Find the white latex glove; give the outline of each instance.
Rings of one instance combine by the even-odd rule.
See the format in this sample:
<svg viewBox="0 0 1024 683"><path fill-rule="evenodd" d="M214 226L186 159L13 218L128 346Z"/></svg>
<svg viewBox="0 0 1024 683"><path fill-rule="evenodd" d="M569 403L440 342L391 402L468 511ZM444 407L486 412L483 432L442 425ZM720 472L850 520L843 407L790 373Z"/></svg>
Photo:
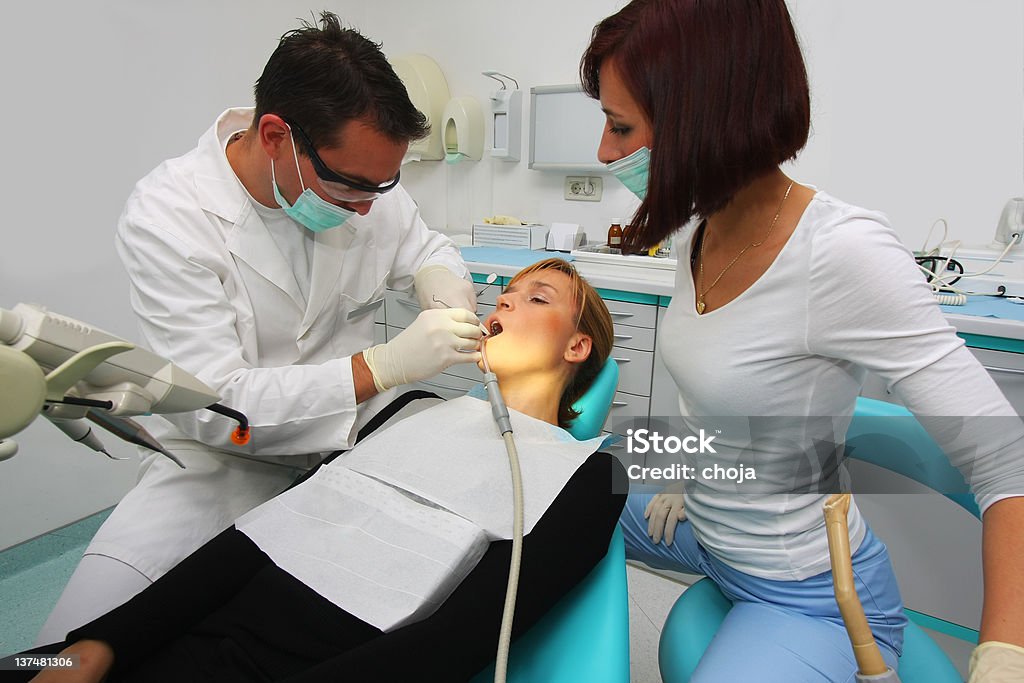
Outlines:
<svg viewBox="0 0 1024 683"><path fill-rule="evenodd" d="M480 360L479 341L482 335L482 327L476 315L464 308L423 310L412 323L396 337L388 342L365 350L363 356L372 374L377 390L382 391L400 385L428 378L457 363L475 363Z"/></svg>
<svg viewBox="0 0 1024 683"><path fill-rule="evenodd" d="M975 648L970 659L970 670L969 683L1018 683L1024 680L1024 648L1011 644L995 641L986 641Z"/></svg>
<svg viewBox="0 0 1024 683"><path fill-rule="evenodd" d="M656 494L648 504L644 513L644 518L648 520L648 533L654 544L658 544L664 535L665 546L671 546L673 541L677 523L686 519L686 514L684 508L684 497L682 493L665 493Z"/></svg>
<svg viewBox="0 0 1024 683"><path fill-rule="evenodd" d="M475 291L471 282L455 275L446 267L442 265L432 265L420 269L415 276L415 286L416 294L422 310L452 308L462 308L472 311L476 311L477 304Z"/></svg>

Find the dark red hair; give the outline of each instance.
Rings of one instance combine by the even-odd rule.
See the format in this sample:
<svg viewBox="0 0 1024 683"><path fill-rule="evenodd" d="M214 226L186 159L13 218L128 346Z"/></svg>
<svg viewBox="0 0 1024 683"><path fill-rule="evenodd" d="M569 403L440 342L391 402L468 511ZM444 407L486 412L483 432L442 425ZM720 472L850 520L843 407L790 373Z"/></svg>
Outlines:
<svg viewBox="0 0 1024 683"><path fill-rule="evenodd" d="M580 72L584 90L593 98L600 97L600 71L607 60L613 59L625 85L651 123L652 134L650 179L646 197L634 217L629 246L645 249L657 244L694 217L706 217L725 207L738 190L793 157L806 145L810 125L809 91L805 65L785 0L636 0L594 27L591 42L581 61Z"/></svg>

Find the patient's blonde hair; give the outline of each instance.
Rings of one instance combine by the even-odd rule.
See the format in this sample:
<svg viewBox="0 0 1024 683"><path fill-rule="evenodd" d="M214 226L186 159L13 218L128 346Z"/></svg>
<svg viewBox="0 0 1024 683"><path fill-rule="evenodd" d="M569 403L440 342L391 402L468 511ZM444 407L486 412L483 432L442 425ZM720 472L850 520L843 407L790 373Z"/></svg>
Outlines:
<svg viewBox="0 0 1024 683"><path fill-rule="evenodd" d="M519 271L508 284L514 284L523 277L540 271L553 270L566 274L571 280L573 304L576 308L576 329L591 338L592 346L590 356L576 367L576 371L565 388L559 402L558 417L559 425L565 428L580 414L572 408L573 404L586 393L609 357L613 343L613 322L607 307L595 289L580 275L572 264L560 258L550 258L538 262Z"/></svg>

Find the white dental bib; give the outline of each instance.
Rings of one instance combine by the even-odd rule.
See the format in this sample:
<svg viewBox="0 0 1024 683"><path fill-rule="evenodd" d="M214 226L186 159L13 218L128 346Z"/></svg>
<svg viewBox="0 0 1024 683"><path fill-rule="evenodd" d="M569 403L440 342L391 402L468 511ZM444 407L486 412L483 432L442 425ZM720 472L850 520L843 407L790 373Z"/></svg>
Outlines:
<svg viewBox="0 0 1024 683"><path fill-rule="evenodd" d="M235 525L284 570L339 607L385 632L428 617L441 605L482 557L491 541L512 537L513 496L507 452L485 401L463 396L418 413L371 437L320 470L306 482L283 493L239 518ZM578 442L563 430L510 409L523 478L525 533L529 533L573 474L601 444L601 438Z"/></svg>

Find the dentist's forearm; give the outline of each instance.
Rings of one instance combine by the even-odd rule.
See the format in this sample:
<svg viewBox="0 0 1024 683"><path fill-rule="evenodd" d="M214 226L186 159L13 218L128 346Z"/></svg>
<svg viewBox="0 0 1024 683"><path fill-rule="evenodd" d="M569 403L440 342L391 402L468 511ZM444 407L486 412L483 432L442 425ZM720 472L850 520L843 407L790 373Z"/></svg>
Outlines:
<svg viewBox="0 0 1024 683"><path fill-rule="evenodd" d="M355 399L357 404L361 403L376 395L378 391L374 382L373 376L366 362L362 352L354 354L351 358L351 363L353 382L355 393Z"/></svg>
<svg viewBox="0 0 1024 683"><path fill-rule="evenodd" d="M980 637L980 642L997 641L1024 646L1024 542L1024 496L1001 500L989 507L984 514L983 535L984 599Z"/></svg>

